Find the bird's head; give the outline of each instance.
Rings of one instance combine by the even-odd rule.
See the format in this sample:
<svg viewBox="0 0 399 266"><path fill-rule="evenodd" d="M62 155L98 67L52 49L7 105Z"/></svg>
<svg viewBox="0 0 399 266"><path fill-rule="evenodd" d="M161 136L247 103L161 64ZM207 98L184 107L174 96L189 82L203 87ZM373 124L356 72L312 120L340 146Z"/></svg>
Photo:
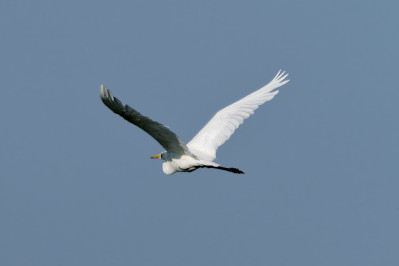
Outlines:
<svg viewBox="0 0 399 266"><path fill-rule="evenodd" d="M151 157L151 159L159 159L166 160L166 152L163 152L159 154Z"/></svg>

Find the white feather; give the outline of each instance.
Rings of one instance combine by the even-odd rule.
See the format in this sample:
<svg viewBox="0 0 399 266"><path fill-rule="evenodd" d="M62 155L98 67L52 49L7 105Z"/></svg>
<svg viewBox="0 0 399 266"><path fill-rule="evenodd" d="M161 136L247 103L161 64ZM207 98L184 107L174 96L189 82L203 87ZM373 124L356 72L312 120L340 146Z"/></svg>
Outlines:
<svg viewBox="0 0 399 266"><path fill-rule="evenodd" d="M203 160L212 161L216 158L216 152L219 146L229 139L234 132L244 120L254 113L254 112L261 104L274 98L274 97L278 92L278 90L272 91L275 89L289 82L289 80L285 80L288 74L284 75L284 72L279 71L273 80L267 85L236 102L218 111L212 118L197 134L187 145L191 152Z"/></svg>

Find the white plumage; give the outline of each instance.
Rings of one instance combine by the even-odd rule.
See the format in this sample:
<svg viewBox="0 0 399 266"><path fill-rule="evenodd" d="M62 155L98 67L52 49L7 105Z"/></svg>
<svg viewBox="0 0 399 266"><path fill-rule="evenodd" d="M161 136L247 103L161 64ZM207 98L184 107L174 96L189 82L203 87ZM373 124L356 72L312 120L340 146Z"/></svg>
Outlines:
<svg viewBox="0 0 399 266"><path fill-rule="evenodd" d="M197 134L187 145L174 133L165 126L142 115L128 105L123 105L116 97L112 96L111 92L101 85L100 96L105 105L128 121L144 130L160 143L166 151L153 157L165 160L163 164L163 171L167 174L172 174L176 172L190 172L200 168L215 168L236 173L244 173L236 168L229 168L223 167L213 162L216 157L216 152L219 146L229 139L234 132L244 120L254 113L254 112L261 104L274 98L279 90L273 90L285 84L290 80L285 80L288 74L284 72L279 71L273 80L265 86L234 103L218 111L212 118Z"/></svg>

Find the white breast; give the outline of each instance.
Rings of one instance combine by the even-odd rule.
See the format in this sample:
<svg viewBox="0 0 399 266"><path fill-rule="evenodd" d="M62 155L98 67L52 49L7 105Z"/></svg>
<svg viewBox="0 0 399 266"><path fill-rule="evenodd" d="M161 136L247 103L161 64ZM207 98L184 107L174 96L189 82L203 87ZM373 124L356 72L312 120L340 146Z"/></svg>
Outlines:
<svg viewBox="0 0 399 266"><path fill-rule="evenodd" d="M187 155L183 155L178 158L172 158L168 160L165 161L162 166L163 168L163 172L168 175L172 174L176 172L180 172L195 169L196 166L201 165L201 161L191 156Z"/></svg>

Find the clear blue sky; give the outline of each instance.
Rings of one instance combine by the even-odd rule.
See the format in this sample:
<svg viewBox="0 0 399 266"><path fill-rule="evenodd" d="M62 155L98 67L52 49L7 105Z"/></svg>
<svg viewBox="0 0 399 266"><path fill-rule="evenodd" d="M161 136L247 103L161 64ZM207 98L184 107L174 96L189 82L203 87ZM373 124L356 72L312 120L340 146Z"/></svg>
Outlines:
<svg viewBox="0 0 399 266"><path fill-rule="evenodd" d="M1 70L0 231L0 266L138 265L316 265L399 265L399 169L398 76L399 46L397 1L44 1L0 1ZM257 110L219 150L216 162L241 169L247 173L242 175L207 169L167 176L162 173L161 161L149 158L163 150L152 138L115 115L103 105L99 97L99 86L103 83L119 98L144 114L167 125L185 141L189 141L216 111L268 83L280 68L290 73L291 82L282 87L277 97Z"/></svg>

